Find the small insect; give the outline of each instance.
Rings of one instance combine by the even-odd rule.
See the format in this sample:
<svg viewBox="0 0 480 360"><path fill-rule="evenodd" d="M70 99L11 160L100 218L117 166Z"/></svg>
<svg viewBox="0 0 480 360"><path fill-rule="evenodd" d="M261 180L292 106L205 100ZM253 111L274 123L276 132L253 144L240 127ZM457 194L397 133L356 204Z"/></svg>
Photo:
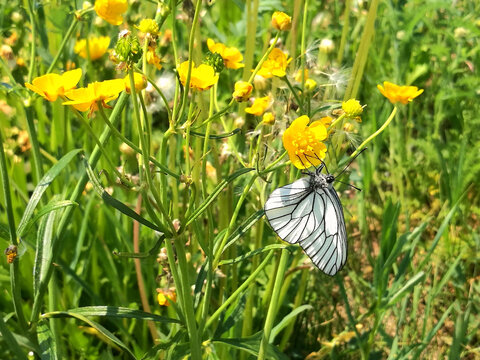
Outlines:
<svg viewBox="0 0 480 360"><path fill-rule="evenodd" d="M335 176L329 174L324 162L313 172L308 171L304 173L310 176L274 190L266 201L264 208L267 220L272 228L281 239L292 244L299 244L315 265L326 274L332 276L342 269L347 259L347 237L343 209L339 198L333 186L333 182L337 181ZM340 173L337 178L346 170L351 163L364 150L363 148ZM325 166L327 174L321 173ZM360 190L351 184L354 189Z"/></svg>

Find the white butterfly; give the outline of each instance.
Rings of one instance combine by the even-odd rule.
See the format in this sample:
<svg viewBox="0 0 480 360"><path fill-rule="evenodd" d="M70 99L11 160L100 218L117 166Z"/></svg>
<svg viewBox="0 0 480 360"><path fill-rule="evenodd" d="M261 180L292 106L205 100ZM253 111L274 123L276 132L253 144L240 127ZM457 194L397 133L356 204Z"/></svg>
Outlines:
<svg viewBox="0 0 480 360"><path fill-rule="evenodd" d="M347 259L347 240L344 216L340 200L333 186L335 178L332 174L322 174L323 164L314 173L308 172L309 177L303 178L273 191L266 202L264 208L267 219L273 229L281 239L292 244L298 243L316 266L326 274L332 276L342 269Z"/></svg>

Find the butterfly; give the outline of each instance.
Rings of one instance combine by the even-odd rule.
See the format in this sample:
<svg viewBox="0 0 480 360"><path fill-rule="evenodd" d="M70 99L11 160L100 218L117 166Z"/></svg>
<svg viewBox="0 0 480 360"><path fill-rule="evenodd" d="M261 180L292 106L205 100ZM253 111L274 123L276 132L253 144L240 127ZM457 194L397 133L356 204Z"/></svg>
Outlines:
<svg viewBox="0 0 480 360"><path fill-rule="evenodd" d="M291 244L299 244L315 266L328 275L333 276L344 267L347 259L347 237L342 204L332 184L336 179L335 175L329 174L324 161L314 172L305 172L308 176L292 183L276 189L270 195L265 204L264 209L268 222L277 235L283 240ZM356 157L336 176L341 175ZM327 174L322 173L323 167L327 170ZM361 153L364 149L357 154L357 156ZM350 185L358 190L355 186Z"/></svg>

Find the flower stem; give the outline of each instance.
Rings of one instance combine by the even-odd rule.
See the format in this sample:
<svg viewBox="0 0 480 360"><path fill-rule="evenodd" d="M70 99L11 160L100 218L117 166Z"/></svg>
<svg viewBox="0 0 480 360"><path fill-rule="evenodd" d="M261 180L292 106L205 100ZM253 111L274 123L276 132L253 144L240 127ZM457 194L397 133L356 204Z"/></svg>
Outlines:
<svg viewBox="0 0 480 360"><path fill-rule="evenodd" d="M388 126L395 116L397 111L397 107L395 106L392 112L389 117L386 121L375 133L371 135L359 146L357 148L350 156L350 158L354 158L358 153L360 151L372 140L385 130L386 127Z"/></svg>
<svg viewBox="0 0 480 360"><path fill-rule="evenodd" d="M265 323L264 328L263 335L257 360L261 360L265 359L267 347L270 341L270 336L277 309L278 298L281 290L288 257L288 251L282 248L281 256L279 260L278 268L277 272L273 291L269 306Z"/></svg>
<svg viewBox="0 0 480 360"><path fill-rule="evenodd" d="M305 0L304 5L304 9L302 26L301 45L301 76L302 90L302 94L305 94L305 76L306 54L306 38L307 26L308 12L308 8L309 0Z"/></svg>
<svg viewBox="0 0 480 360"><path fill-rule="evenodd" d="M77 16L74 16L74 19L69 28L64 36L59 49L55 57L47 70L46 74L51 73L56 65L66 45L70 39L78 23L78 19Z"/></svg>
<svg viewBox="0 0 480 360"><path fill-rule="evenodd" d="M259 62L247 81L248 83L252 83L253 80L255 76L262 66L268 57L268 56L274 48L278 40L280 33L281 32L277 32L277 33L269 48L267 50Z"/></svg>

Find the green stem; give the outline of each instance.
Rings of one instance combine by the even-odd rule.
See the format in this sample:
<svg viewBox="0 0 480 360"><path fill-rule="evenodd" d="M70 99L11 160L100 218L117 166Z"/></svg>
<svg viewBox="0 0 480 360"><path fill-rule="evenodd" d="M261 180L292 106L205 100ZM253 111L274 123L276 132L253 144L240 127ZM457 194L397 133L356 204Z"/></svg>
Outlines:
<svg viewBox="0 0 480 360"><path fill-rule="evenodd" d="M268 57L268 56L274 48L275 47L279 37L280 33L281 32L277 32L277 33L269 48L267 50L259 62L250 76L247 82L251 84L255 76L258 72Z"/></svg>
<svg viewBox="0 0 480 360"><path fill-rule="evenodd" d="M183 287L183 295L184 309L189 335L192 360L199 360L202 358L201 353L201 346L196 323L193 303L192 298L190 281L188 276L189 272L188 270L184 245L177 236L175 239L175 247L177 254L182 279L181 284Z"/></svg>
<svg viewBox="0 0 480 360"><path fill-rule="evenodd" d="M287 76L282 77L282 78L289 88L294 97L300 107L302 111L302 115L304 113L303 106L303 102L299 97L297 92L293 87L287 77Z"/></svg>
<svg viewBox="0 0 480 360"><path fill-rule="evenodd" d="M33 114L33 110L32 106L27 106L25 110L27 122L27 129L30 140L32 147L32 152L34 167L36 182L38 183L43 176L43 165L42 158L40 152L40 148L36 130L35 127Z"/></svg>
<svg viewBox="0 0 480 360"><path fill-rule="evenodd" d="M207 329L226 309L252 282L268 263L273 255L274 253L272 249L263 261L255 270L238 288L226 301L222 303L212 316L210 317L205 326Z"/></svg>
<svg viewBox="0 0 480 360"><path fill-rule="evenodd" d="M30 0L26 0L27 4L28 4L27 9L27 11L29 15L31 26L31 37L32 35L31 42L30 62L29 69L27 78L27 82L30 83L33 77L34 70L35 68L36 46L36 30L35 17L33 11L32 5Z"/></svg>
<svg viewBox="0 0 480 360"><path fill-rule="evenodd" d="M302 94L305 94L305 75L306 53L306 38L307 26L308 10L308 6L309 0L305 0L304 5L304 9L302 26L301 45L301 72Z"/></svg>
<svg viewBox="0 0 480 360"><path fill-rule="evenodd" d="M372 140L385 130L386 127L388 126L395 116L397 111L397 107L395 105L394 108L388 119L386 121L375 133L371 135L359 146L357 148L350 156L350 158L354 158L358 153L361 149L365 148L366 145Z"/></svg>
<svg viewBox="0 0 480 360"><path fill-rule="evenodd" d="M274 320L276 315L279 295L282 287L288 256L288 251L282 248L281 256L279 260L278 268L277 272L273 291L269 306L265 323L264 328L259 354L257 359L261 360L265 359L267 347L270 341L270 335Z"/></svg>
<svg viewBox="0 0 480 360"><path fill-rule="evenodd" d="M3 195L5 202L10 235L10 241L13 246L17 246L18 244L11 196L11 190L9 178L7 170L6 157L5 158L3 136L0 130L0 169L3 187ZM27 331L27 323L23 312L21 295L20 292L19 273L18 260L15 258L10 269L10 276L12 295L14 308L21 328L24 333Z"/></svg>
<svg viewBox="0 0 480 360"><path fill-rule="evenodd" d="M345 5L345 9L343 17L344 21L343 27L342 28L342 32L340 44L338 49L337 60L337 64L340 66L343 60L343 57L346 41L349 30L349 18L350 14L351 2L353 0L346 0Z"/></svg>
<svg viewBox="0 0 480 360"><path fill-rule="evenodd" d="M99 112L102 119L105 123L110 129L113 133L116 136L134 150L141 155L143 155L143 151L140 148L127 138L115 127L112 124L108 119L103 109L103 107L99 107ZM152 156L150 155L149 160L158 167L164 172L178 180L179 180L180 176L169 169L169 168L158 161Z"/></svg>
<svg viewBox="0 0 480 360"><path fill-rule="evenodd" d="M66 45L70 39L79 21L76 15L74 15L74 19L66 33L63 37L63 39L60 45L60 47L55 57L49 67L46 73L47 74L52 72L58 61Z"/></svg>
<svg viewBox="0 0 480 360"><path fill-rule="evenodd" d="M136 120L140 141L140 146L143 151L143 162L139 162L139 166L144 168L145 174L146 179L150 189L155 199L156 203L173 234L176 232L172 222L167 212L164 207L160 197L153 183L150 171L149 157L149 149L146 141L138 105L137 96L135 90L134 73L133 69L129 69L129 74L130 86L131 92L131 96L133 104L134 112L134 116ZM144 199L148 201L148 198ZM147 129L148 132L148 126Z"/></svg>
<svg viewBox="0 0 480 360"><path fill-rule="evenodd" d="M334 127L344 119L346 115L344 112L343 114L342 114L330 124L329 129L334 129Z"/></svg>
<svg viewBox="0 0 480 360"><path fill-rule="evenodd" d="M235 209L231 217L229 225L222 240L215 253L215 257L213 263L213 269L217 268L224 248L234 226L235 226L237 217L239 213L245 199L249 193L251 188L255 181L258 175L253 175L244 190L238 201Z"/></svg>

